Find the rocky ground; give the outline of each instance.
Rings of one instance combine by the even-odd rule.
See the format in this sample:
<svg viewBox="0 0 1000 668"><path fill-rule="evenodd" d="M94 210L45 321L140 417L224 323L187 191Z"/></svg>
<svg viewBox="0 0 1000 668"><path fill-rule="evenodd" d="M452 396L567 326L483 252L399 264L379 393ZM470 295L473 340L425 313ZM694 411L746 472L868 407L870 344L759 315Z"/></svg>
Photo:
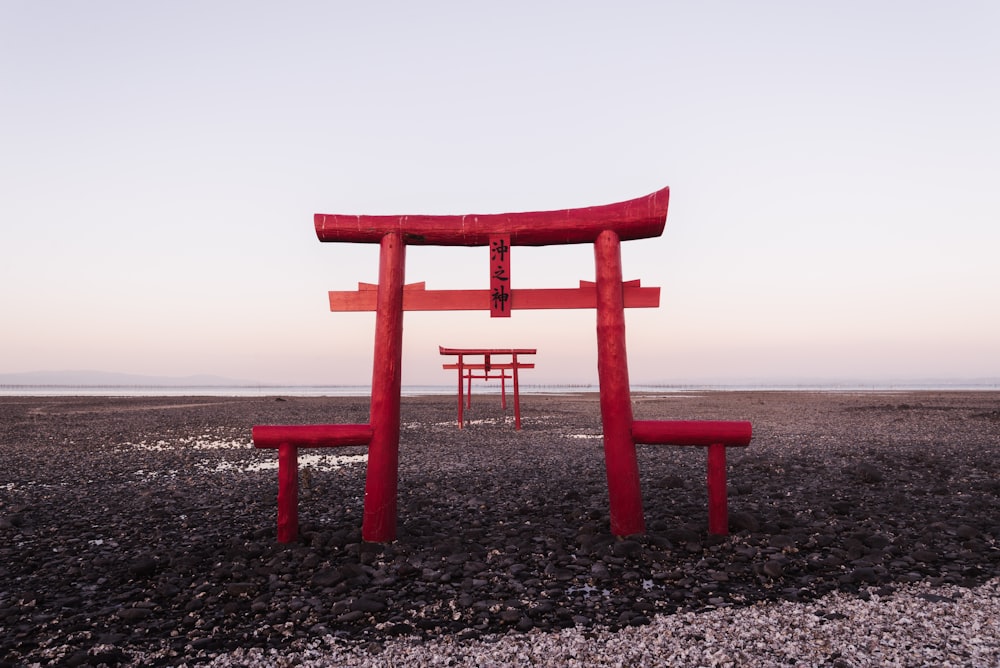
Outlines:
<svg viewBox="0 0 1000 668"><path fill-rule="evenodd" d="M300 651L321 639L374 658L397 642L456 644L572 634L621 637L695 614L734 614L770 602L811 605L815 619L833 624L845 616L816 602L838 597L877 604L903 589L942 587L950 594L923 593L926 604L946 603L1000 575L1000 393L889 393L725 392L634 396L636 419L751 419L756 434L750 448L729 450L730 537L708 536L703 449L638 446L648 534L619 541L610 535L597 395L523 396L523 429L515 432L497 397L476 396L466 429L456 429L453 397L404 397L399 486L399 537L390 545L360 542L365 449L351 447L302 455L301 540L286 546L275 542L276 453L249 447L253 424L367 422L368 398L16 398L0 398L0 665L218 665L227 656ZM999 658L994 619L984 631L995 644L982 656ZM687 639L707 643L705 632L692 622ZM832 648L823 659L835 664L841 654Z"/></svg>

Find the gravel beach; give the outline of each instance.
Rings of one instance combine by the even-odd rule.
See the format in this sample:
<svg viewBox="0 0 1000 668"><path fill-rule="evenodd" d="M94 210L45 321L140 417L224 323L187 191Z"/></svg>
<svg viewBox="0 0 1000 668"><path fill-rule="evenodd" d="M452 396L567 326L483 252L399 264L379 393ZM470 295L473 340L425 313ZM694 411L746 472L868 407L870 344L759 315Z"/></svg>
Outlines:
<svg viewBox="0 0 1000 668"><path fill-rule="evenodd" d="M708 536L704 449L661 446L637 447L648 533L625 539L611 537L597 394L522 395L522 431L495 395L475 395L465 429L456 428L454 396L403 397L398 540L385 546L360 542L366 448L301 450L300 540L287 546L275 542L277 475L276 451L251 448L252 425L368 422L368 398L231 397L0 397L0 666L279 665L765 666L1000 665L1000 392L757 392L636 393L633 397L635 419L722 419L754 422L753 444L728 451L730 536Z"/></svg>

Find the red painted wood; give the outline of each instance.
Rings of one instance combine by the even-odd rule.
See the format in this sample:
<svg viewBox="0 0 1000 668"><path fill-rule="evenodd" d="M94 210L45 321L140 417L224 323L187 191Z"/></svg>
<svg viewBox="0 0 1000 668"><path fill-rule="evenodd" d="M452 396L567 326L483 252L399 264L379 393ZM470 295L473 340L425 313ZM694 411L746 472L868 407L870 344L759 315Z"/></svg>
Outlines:
<svg viewBox="0 0 1000 668"><path fill-rule="evenodd" d="M688 446L708 446L707 476L709 523L709 532L718 535L728 535L728 518L726 468L726 447L746 447L752 439L752 423L744 421L634 421L632 425L632 436L636 443Z"/></svg>
<svg viewBox="0 0 1000 668"><path fill-rule="evenodd" d="M512 380L515 410L515 430L521 430L520 402L519 399L519 370L522 366L517 359L517 353L514 353L512 362L513 364L512 372L513 376ZM503 401L505 409L506 398L504 395Z"/></svg>
<svg viewBox="0 0 1000 668"><path fill-rule="evenodd" d="M499 355L528 354L536 354L538 349L511 349L489 348L454 348L439 346L439 353L442 355L474 355L481 356L498 354ZM470 366L467 362L464 366Z"/></svg>
<svg viewBox="0 0 1000 668"><path fill-rule="evenodd" d="M511 310L540 310L597 308L597 288L584 286L577 288L520 288L512 291L508 303ZM479 310L488 311L491 307L491 290L430 290L412 289L403 292L403 309L409 311ZM377 310L375 292L366 288L358 291L330 291L328 295L331 312L368 312ZM626 285L624 289L624 307L629 308L654 308L659 306L660 287L642 287Z"/></svg>
<svg viewBox="0 0 1000 668"><path fill-rule="evenodd" d="M725 446L748 446L752 438L752 423L742 421L671 421L634 421L632 425L632 435L636 443L684 446L709 446L715 444L721 444Z"/></svg>
<svg viewBox="0 0 1000 668"><path fill-rule="evenodd" d="M608 230L601 233L594 244L596 272L598 367L606 465L609 493L611 530L614 535L621 536L645 533L637 458L631 432L633 420L627 362L620 245L620 239L615 232Z"/></svg>
<svg viewBox="0 0 1000 668"><path fill-rule="evenodd" d="M459 429L464 428L463 403L464 403L463 394L464 371L463 362L463 355L459 352L457 365L458 375L458 425Z"/></svg>
<svg viewBox="0 0 1000 668"><path fill-rule="evenodd" d="M325 242L379 243L386 233L398 233L406 245L481 246L489 244L491 237L508 234L511 245L536 246L594 242L604 230L614 230L621 241L661 236L665 224L669 201L669 187L648 195L623 202L599 206L552 211L470 215L393 215L383 216L328 214L314 214L314 224L318 240Z"/></svg>
<svg viewBox="0 0 1000 668"><path fill-rule="evenodd" d="M489 370L499 370L504 371L513 369L515 365L512 363L492 363ZM476 364L464 363L462 368L471 371L485 371L487 365L483 364ZM526 368L531 369L535 368L535 363L528 363L518 362L516 367L522 369ZM454 370L458 369L458 364L454 363L452 364L443 364L442 368L446 370ZM493 379L500 379L499 375L495 376L491 375L487 377ZM486 376L473 376L476 378L487 378Z"/></svg>
<svg viewBox="0 0 1000 668"><path fill-rule="evenodd" d="M466 374L466 404L467 408L471 408L472 382L471 374Z"/></svg>
<svg viewBox="0 0 1000 668"><path fill-rule="evenodd" d="M713 444L708 447L707 481L709 524L709 533L719 535L728 535L728 529L727 487L726 462L726 446L722 444Z"/></svg>
<svg viewBox="0 0 1000 668"><path fill-rule="evenodd" d="M471 380L501 380L501 387L502 409L507 409L506 388L506 380L513 377L507 374L507 370L514 368L513 365L507 364L501 365L492 365L494 370L501 366L499 375L485 371L485 365L464 365L462 368L463 377L468 381L469 388L468 393L469 398L467 403L471 406ZM455 370L459 369L459 364L446 364L441 367L446 370ZM520 363L517 368L534 368L534 364L526 364ZM473 373L475 369L483 370L482 374Z"/></svg>
<svg viewBox="0 0 1000 668"><path fill-rule="evenodd" d="M286 443L300 447L333 447L366 445L370 442L373 432L372 426L368 424L338 424L336 425L262 425L254 426L252 432L254 446L258 448L277 448Z"/></svg>
<svg viewBox="0 0 1000 668"><path fill-rule="evenodd" d="M288 543L296 540L298 535L298 477L297 446L286 443L278 446L279 472L279 479L277 504L278 508L277 523L277 541L283 543Z"/></svg>
<svg viewBox="0 0 1000 668"><path fill-rule="evenodd" d="M641 286L641 279L634 279L632 280L622 282L623 287L628 288L636 288ZM579 280L579 287L584 288L596 288L596 282L583 280Z"/></svg>
<svg viewBox="0 0 1000 668"><path fill-rule="evenodd" d="M510 378L511 376L507 375L507 371L514 367L503 369L499 369L493 368L488 372L483 369L472 369L470 365L464 365L464 377L479 380L498 380L502 378ZM442 368L448 370L455 370L458 365L443 365ZM524 368L525 365L522 365L518 368ZM484 365L477 365L481 367Z"/></svg>
<svg viewBox="0 0 1000 668"><path fill-rule="evenodd" d="M526 363L518 360L518 354L536 354L537 349L456 348L438 347L441 355L457 356L458 363L446 363L441 366L444 370L458 370L458 419L459 429L464 427L463 406L463 381L467 385L465 405L471 408L472 379L501 379L502 408L506 409L506 390L505 381L507 377L512 378L515 409L515 429L520 430L520 411L518 373L519 369L535 367L534 363ZM497 362L493 359L498 355L511 356L511 362ZM465 361L467 355L483 357L483 362L470 362ZM511 376L506 375L507 370L513 371ZM499 374L491 373L499 369ZM474 373L482 370L481 374Z"/></svg>
<svg viewBox="0 0 1000 668"><path fill-rule="evenodd" d="M509 303L512 288L511 279L510 263L511 255L509 241L506 235L491 236L490 243L490 311L491 317L511 317L511 307Z"/></svg>
<svg viewBox="0 0 1000 668"><path fill-rule="evenodd" d="M412 290L426 290L426 282L422 281L403 285L403 291ZM377 291L379 285L377 284L362 282L358 282L358 291Z"/></svg>
<svg viewBox="0 0 1000 668"><path fill-rule="evenodd" d="M298 447L332 447L368 445L373 433L371 424L342 424L338 425L257 425L252 428L253 445L257 448L278 448L278 541L285 543L295 541L298 533L298 474L297 451Z"/></svg>
<svg viewBox="0 0 1000 668"><path fill-rule="evenodd" d="M362 530L363 540L370 542L390 542L396 538L397 520L398 453L400 426L401 376L403 319L402 301L405 269L405 246L399 232L384 234L380 244L379 280L370 417L373 433L369 447Z"/></svg>

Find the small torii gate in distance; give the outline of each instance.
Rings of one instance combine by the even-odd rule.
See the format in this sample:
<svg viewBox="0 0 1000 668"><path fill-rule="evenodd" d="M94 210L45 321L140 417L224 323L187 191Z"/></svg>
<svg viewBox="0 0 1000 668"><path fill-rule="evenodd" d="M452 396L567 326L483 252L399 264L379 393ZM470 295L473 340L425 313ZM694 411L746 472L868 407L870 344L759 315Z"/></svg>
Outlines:
<svg viewBox="0 0 1000 668"><path fill-rule="evenodd" d="M534 369L534 363L519 361L518 355L535 355L538 349L463 349L439 347L440 355L457 356L457 362L442 364L443 370L457 370L458 382L458 426L460 430L464 426L463 411L463 381L467 384L466 399L466 407L471 408L472 386L472 379L493 380L500 380L501 388L502 407L505 411L507 407L506 394L506 380L512 380L515 420L515 430L521 430L520 411L519 380L519 369ZM483 357L482 363L466 361L465 356ZM497 355L511 358L509 362L498 362L494 359Z"/></svg>
<svg viewBox="0 0 1000 668"><path fill-rule="evenodd" d="M297 448L368 444L369 449L361 536L368 542L390 542L396 538L403 315L406 310L489 310L492 317L508 317L514 309L596 308L597 316L598 369L611 531L617 537L645 532L635 443L708 446L709 532L727 534L725 474L725 447L749 445L752 429L749 422L683 421L634 421L627 366L624 308L659 306L659 288L640 287L639 281L622 282L620 242L660 236L664 228L669 200L669 187L646 196L615 204L555 211L478 215L416 215L384 216L315 214L314 225L320 242L379 243L380 249L378 285L360 283L356 291L330 291L329 299L331 311L376 311L373 381L369 424L254 426L254 446L279 448L278 540L288 542L297 536ZM404 285L406 245L487 246L490 252L490 289L479 290L427 290L424 283ZM540 246L592 242L595 255L596 281L581 281L578 288L511 288L510 253L513 245Z"/></svg>

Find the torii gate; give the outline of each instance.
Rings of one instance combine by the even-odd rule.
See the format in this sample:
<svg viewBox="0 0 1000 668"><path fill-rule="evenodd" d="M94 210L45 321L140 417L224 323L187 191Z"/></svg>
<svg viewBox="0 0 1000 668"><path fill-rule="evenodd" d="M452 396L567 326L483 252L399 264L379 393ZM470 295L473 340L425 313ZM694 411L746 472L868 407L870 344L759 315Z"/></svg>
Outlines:
<svg viewBox="0 0 1000 668"><path fill-rule="evenodd" d="M295 448L369 444L362 531L364 541L387 542L396 538L403 315L406 310L489 310L492 317L507 317L517 309L596 308L597 317L598 371L612 534L620 536L644 533L645 529L635 443L709 446L710 532L725 533L725 447L750 443L750 423L738 422L633 421L627 361L624 308L659 306L659 288L640 287L639 281L622 282L620 242L660 236L665 226L669 197L669 187L646 196L610 205L553 211L479 215L414 215L386 216L315 214L314 225L320 242L380 243L379 284L359 284L357 291L330 291L330 311L376 311L376 318L370 424L253 427L256 447L276 447L289 465L279 471L279 497L285 489L286 500L279 499L279 540L292 540L297 532L297 515L287 516L297 499ZM404 285L406 245L485 246L489 249L490 290L427 290L424 283ZM511 287L510 259L511 247L590 243L594 245L596 282L581 281L578 288L542 289ZM718 508L721 461L721 516Z"/></svg>

